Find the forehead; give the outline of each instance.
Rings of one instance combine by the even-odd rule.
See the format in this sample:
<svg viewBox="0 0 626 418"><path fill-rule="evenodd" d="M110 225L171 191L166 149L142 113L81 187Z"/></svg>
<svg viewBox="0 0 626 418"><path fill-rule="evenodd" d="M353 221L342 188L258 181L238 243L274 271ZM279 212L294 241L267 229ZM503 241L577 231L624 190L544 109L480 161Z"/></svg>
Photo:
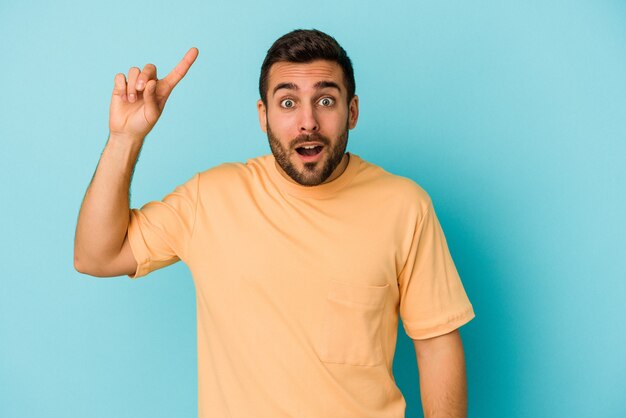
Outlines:
<svg viewBox="0 0 626 418"><path fill-rule="evenodd" d="M278 62L272 65L269 72L268 81L269 93L273 92L273 87L281 83L293 83L302 88L310 87L319 81L333 81L342 87L342 93L345 93L345 87L343 77L343 70L336 62L324 60L318 60L306 63Z"/></svg>

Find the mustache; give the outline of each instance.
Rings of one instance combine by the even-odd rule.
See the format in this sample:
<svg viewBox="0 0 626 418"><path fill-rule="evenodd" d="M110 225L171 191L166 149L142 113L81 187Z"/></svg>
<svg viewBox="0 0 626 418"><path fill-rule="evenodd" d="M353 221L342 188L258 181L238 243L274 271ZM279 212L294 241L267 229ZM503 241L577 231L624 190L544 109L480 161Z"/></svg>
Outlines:
<svg viewBox="0 0 626 418"><path fill-rule="evenodd" d="M298 136L292 140L290 144L293 150L298 147L302 144L309 142L319 142L326 146L330 145L330 140L326 137L320 134L314 133L312 134L302 134Z"/></svg>

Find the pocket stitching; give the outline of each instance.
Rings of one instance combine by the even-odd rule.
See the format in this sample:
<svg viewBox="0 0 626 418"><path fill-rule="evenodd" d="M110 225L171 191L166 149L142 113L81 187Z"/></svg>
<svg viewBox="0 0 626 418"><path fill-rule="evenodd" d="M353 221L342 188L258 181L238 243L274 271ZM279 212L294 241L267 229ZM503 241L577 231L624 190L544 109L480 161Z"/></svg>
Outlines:
<svg viewBox="0 0 626 418"><path fill-rule="evenodd" d="M331 280L331 284L324 301L324 313L318 353L320 360L324 363L371 367L381 365L384 361L384 355L382 343L380 338L382 323L382 319L387 301L385 295L390 285L387 283L381 286L364 285L357 285L336 280ZM330 342L329 341L329 324L338 322L339 318L333 318L331 311L332 306L329 302L339 304L339 306L359 308L369 308L377 320L375 326L375 331L367 344L376 343L371 346L370 356L361 355L361 357L366 357L364 361L350 361L349 356L350 345L346 343L340 356L333 356ZM379 299L374 303L362 303L363 298L350 298L350 293L344 293L344 297L338 297L335 292L343 288L348 288L357 289L361 292L367 292L373 290L372 294L377 293L376 297ZM353 319L345 318L344 329L348 329L355 324ZM334 357L346 358L347 354L348 360L330 360ZM365 311L361 311L363 315Z"/></svg>

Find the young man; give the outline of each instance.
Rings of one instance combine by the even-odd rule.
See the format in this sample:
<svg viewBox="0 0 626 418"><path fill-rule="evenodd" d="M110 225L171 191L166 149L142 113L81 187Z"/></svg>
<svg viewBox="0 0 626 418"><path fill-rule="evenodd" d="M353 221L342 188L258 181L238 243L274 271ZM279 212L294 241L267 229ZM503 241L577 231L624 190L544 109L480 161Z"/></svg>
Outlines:
<svg viewBox="0 0 626 418"><path fill-rule="evenodd" d="M136 278L180 260L189 264L197 295L199 387L199 417L404 417L406 401L393 380L392 369L399 314L406 332L414 341L420 375L422 402L427 417L464 417L467 406L464 356L458 328L475 316L457 273L429 197L415 182L392 174L346 151L349 130L356 126L359 110L351 61L335 39L316 30L296 30L278 39L268 52L261 69L258 114L262 130L267 133L272 154L237 163L224 164L197 174L160 201L130 210L128 196L131 175L144 139L159 118L169 94L193 63L199 51L191 49L168 77L159 80L152 64L116 75L110 113L110 136L83 202L76 231L75 266L78 271L96 276L129 275Z"/></svg>

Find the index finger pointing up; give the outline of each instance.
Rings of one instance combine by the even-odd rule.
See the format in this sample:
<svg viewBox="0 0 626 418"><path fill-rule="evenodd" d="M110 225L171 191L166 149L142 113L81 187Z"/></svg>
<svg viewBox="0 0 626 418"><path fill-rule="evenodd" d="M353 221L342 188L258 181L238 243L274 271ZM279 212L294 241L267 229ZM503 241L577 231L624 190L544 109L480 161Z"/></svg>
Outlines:
<svg viewBox="0 0 626 418"><path fill-rule="evenodd" d="M169 85L170 89L174 88L186 74L189 69L194 62L198 55L198 49L194 47L194 48L189 49L183 58L176 66L163 80Z"/></svg>

